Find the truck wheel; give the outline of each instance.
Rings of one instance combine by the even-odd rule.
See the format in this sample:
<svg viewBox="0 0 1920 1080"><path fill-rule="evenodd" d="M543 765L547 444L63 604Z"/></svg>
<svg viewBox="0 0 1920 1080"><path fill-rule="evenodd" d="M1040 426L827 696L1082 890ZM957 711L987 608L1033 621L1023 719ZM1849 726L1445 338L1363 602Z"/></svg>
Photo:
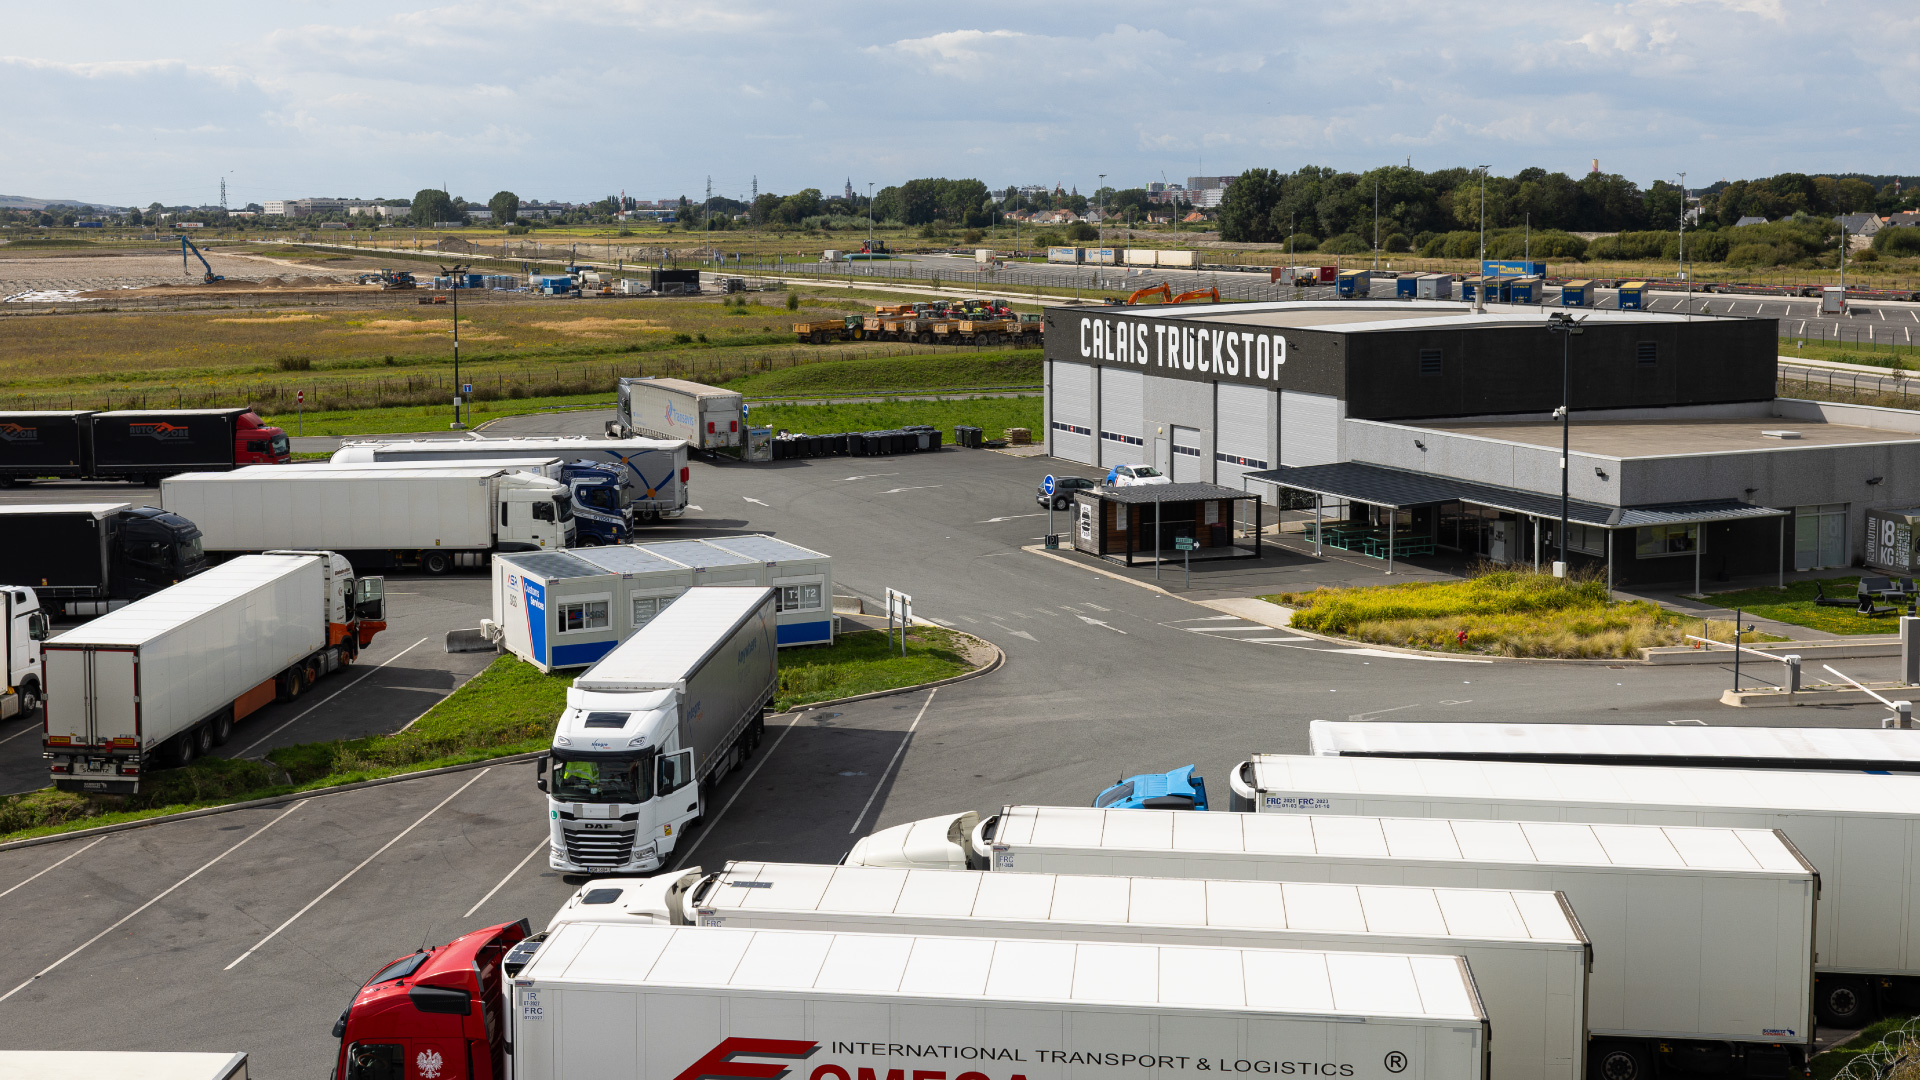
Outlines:
<svg viewBox="0 0 1920 1080"><path fill-rule="evenodd" d="M223 710L211 723L212 745L217 746L223 746L229 741L233 730L233 721L231 712Z"/></svg>
<svg viewBox="0 0 1920 1080"><path fill-rule="evenodd" d="M184 767L191 763L197 755L194 736L192 732L187 732L175 738L170 755L175 767Z"/></svg>
<svg viewBox="0 0 1920 1080"><path fill-rule="evenodd" d="M31 679L23 681L18 691L20 702L20 711L22 715L30 715L38 711L41 706L41 697L38 683Z"/></svg>
<svg viewBox="0 0 1920 1080"><path fill-rule="evenodd" d="M1596 1080L1646 1080L1651 1075L1642 1047L1627 1043L1597 1043L1591 1053L1589 1075Z"/></svg>
<svg viewBox="0 0 1920 1080"><path fill-rule="evenodd" d="M206 723L202 723L190 731L187 737L191 740L195 756L205 756L210 752L213 746L213 740L211 726Z"/></svg>
<svg viewBox="0 0 1920 1080"><path fill-rule="evenodd" d="M421 565L427 573L437 575L445 574L451 569L452 563L451 557L442 552L437 551L428 553L422 556Z"/></svg>
<svg viewBox="0 0 1920 1080"><path fill-rule="evenodd" d="M1864 982L1854 979L1822 977L1817 983L1816 1014L1821 1024L1838 1028L1851 1029L1862 1027L1871 1022L1873 1010L1868 989Z"/></svg>
<svg viewBox="0 0 1920 1080"><path fill-rule="evenodd" d="M579 546L586 547L600 547L605 545L604 539L598 536L588 535L579 537Z"/></svg>

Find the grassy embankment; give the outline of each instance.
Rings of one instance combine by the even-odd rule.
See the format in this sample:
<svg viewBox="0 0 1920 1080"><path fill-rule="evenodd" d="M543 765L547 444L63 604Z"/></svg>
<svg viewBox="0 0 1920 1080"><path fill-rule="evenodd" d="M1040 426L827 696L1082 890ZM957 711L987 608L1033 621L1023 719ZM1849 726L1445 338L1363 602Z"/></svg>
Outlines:
<svg viewBox="0 0 1920 1080"><path fill-rule="evenodd" d="M145 792L133 797L99 797L46 789L0 799L0 841L116 823L228 803L293 794L307 790L531 752L547 747L575 673L547 675L512 656L503 656L403 731L389 735L286 746L270 752L263 761L206 757L184 768L154 772L144 780ZM971 669L953 633L936 627L921 627L910 634L906 658L889 653L882 632L845 633L832 646L784 650L775 709L944 679Z"/></svg>
<svg viewBox="0 0 1920 1080"><path fill-rule="evenodd" d="M1915 1017L1896 1016L1882 1019L1867 1027L1850 1039L1814 1056L1809 1063L1812 1080L1831 1080L1845 1069L1859 1080L1884 1077L1888 1080L1915 1080L1920 1073L1915 1063L1920 1051L1920 1033L1914 1029Z"/></svg>
<svg viewBox="0 0 1920 1080"><path fill-rule="evenodd" d="M1899 632L1898 617L1905 610L1876 617L1861 616L1850 606L1857 595L1858 575L1820 579L1818 587L1826 597L1848 600L1849 607L1823 607L1816 604L1816 584L1812 581L1792 582L1784 588L1766 587L1712 594L1709 599L1718 606L1738 610L1745 614L1837 634L1854 635L1895 634Z"/></svg>
<svg viewBox="0 0 1920 1080"><path fill-rule="evenodd" d="M1541 658L1638 658L1641 648L1684 644L1683 634L1698 632L1699 622L1643 601L1611 601L1603 579L1579 576L1563 581L1544 572L1487 568L1466 580L1339 588L1271 595L1262 598L1293 609L1292 626L1364 642L1456 653ZM1731 627L1716 628L1715 638L1731 635ZM1746 641L1762 640L1751 633Z"/></svg>

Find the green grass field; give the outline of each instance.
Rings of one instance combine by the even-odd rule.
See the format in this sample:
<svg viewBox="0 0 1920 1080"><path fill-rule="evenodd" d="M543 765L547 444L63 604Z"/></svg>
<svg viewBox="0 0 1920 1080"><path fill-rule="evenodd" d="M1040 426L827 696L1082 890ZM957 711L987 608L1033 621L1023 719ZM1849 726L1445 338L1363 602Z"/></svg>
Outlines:
<svg viewBox="0 0 1920 1080"><path fill-rule="evenodd" d="M753 399L826 397L850 395L871 395L985 387L1038 387L1042 379L1040 349L974 353L952 353L911 358L871 358L817 363L757 374L731 380L724 385Z"/></svg>
<svg viewBox="0 0 1920 1080"><path fill-rule="evenodd" d="M1718 606L1738 610L1746 614L1838 634L1851 635L1895 634L1899 632L1898 612L1877 617L1868 617L1856 613L1851 607L1825 607L1815 604L1816 584L1812 580L1789 583L1784 589L1768 587L1712 594L1709 599ZM1857 593L1858 575L1820 579L1818 585L1826 597L1846 599L1851 604Z"/></svg>
<svg viewBox="0 0 1920 1080"><path fill-rule="evenodd" d="M1025 427L1038 433L1043 417L1042 398L1033 397L891 402L808 406L756 405L751 408L752 425L809 434L830 434L852 431L888 430L911 424L924 424L942 429L949 444L953 442L952 429L956 424L982 427L988 439L1001 438L1008 427Z"/></svg>

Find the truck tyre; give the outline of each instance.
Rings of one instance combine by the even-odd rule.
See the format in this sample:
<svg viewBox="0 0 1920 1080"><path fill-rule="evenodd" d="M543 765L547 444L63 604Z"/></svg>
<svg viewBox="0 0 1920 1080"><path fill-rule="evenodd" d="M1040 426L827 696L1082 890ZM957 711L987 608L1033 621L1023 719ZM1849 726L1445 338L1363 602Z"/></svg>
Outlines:
<svg viewBox="0 0 1920 1080"><path fill-rule="evenodd" d="M20 701L20 714L25 715L31 715L40 709L42 703L39 686L35 679L29 678L22 682L18 690Z"/></svg>
<svg viewBox="0 0 1920 1080"><path fill-rule="evenodd" d="M170 754L175 767L185 767L197 757L194 737L192 732L186 732L174 739Z"/></svg>
<svg viewBox="0 0 1920 1080"><path fill-rule="evenodd" d="M452 558L444 552L434 551L423 555L421 561L422 568L429 574L439 575L446 574L452 567Z"/></svg>
<svg viewBox="0 0 1920 1080"><path fill-rule="evenodd" d="M1589 1076L1594 1080L1649 1080L1651 1073L1643 1047L1632 1043L1616 1042L1597 1042L1590 1052Z"/></svg>
<svg viewBox="0 0 1920 1080"><path fill-rule="evenodd" d="M586 547L600 547L605 545L604 539L598 536L588 535L579 538L579 546Z"/></svg>
<svg viewBox="0 0 1920 1080"><path fill-rule="evenodd" d="M206 756L214 746L211 725L203 722L192 729L187 734L187 738L191 741L195 756Z"/></svg>
<svg viewBox="0 0 1920 1080"><path fill-rule="evenodd" d="M1874 1010L1870 992L1864 981L1856 979L1820 977L1817 981L1816 1011L1819 1022L1824 1025L1846 1029L1861 1028L1872 1021Z"/></svg>
<svg viewBox="0 0 1920 1080"><path fill-rule="evenodd" d="M213 746L223 746L229 741L233 730L233 718L230 710L224 710L210 722L212 742Z"/></svg>

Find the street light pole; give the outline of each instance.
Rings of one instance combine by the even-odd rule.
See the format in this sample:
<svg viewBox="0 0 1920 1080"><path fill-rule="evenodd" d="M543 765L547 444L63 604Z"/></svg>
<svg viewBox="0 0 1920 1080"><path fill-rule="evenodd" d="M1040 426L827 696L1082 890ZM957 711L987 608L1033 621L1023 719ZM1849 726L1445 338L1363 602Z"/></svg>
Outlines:
<svg viewBox="0 0 1920 1080"><path fill-rule="evenodd" d="M458 325L458 300L463 282L459 280L469 268L465 265L457 265L442 272L455 279L452 291L454 418L450 429L459 430L464 428L461 417L462 404L459 368L460 363Z"/></svg>
<svg viewBox="0 0 1920 1080"><path fill-rule="evenodd" d="M1685 268L1684 247L1684 230L1687 214L1687 191L1685 183L1686 172L1682 171L1677 174L1681 182L1680 190L1681 200L1681 205L1678 218L1677 235L1679 271L1684 278L1686 272Z"/></svg>
<svg viewBox="0 0 1920 1080"><path fill-rule="evenodd" d="M1485 219L1486 197L1486 182L1488 165L1478 166L1482 174L1479 231L1479 259L1484 264L1485 258ZM1484 266L1480 269L1484 276Z"/></svg>
<svg viewBox="0 0 1920 1080"><path fill-rule="evenodd" d="M1583 332L1583 328L1567 312L1554 312L1549 316L1547 328L1549 332L1563 335L1563 402L1557 413L1562 422L1562 453L1560 459L1561 485L1561 510L1558 538L1559 559L1555 566L1555 576L1563 579L1567 576L1568 544L1570 513L1570 352L1571 337Z"/></svg>

